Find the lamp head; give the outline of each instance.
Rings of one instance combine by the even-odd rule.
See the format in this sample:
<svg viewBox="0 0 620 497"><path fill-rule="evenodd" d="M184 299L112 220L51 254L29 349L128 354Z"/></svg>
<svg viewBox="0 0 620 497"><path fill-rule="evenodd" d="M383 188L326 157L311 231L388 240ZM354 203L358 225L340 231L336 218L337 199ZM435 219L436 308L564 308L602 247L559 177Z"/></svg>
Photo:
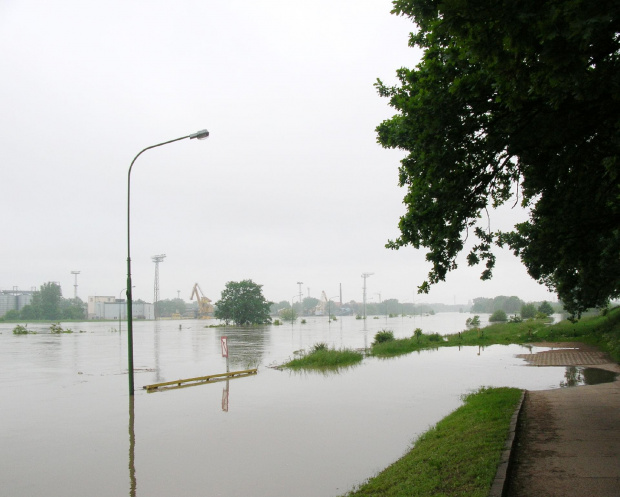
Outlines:
<svg viewBox="0 0 620 497"><path fill-rule="evenodd" d="M206 139L209 135L209 131L205 129L204 129L190 135L190 139L192 139L196 138L200 140Z"/></svg>

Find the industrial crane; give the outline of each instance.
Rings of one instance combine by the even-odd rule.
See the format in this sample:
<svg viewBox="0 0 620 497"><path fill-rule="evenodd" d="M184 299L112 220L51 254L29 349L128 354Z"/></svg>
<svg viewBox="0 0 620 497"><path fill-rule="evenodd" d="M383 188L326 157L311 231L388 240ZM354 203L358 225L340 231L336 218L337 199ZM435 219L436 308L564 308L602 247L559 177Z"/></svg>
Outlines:
<svg viewBox="0 0 620 497"><path fill-rule="evenodd" d="M211 300L204 295L198 283L195 283L190 299L192 301L195 295L199 307L198 314L199 319L209 319L212 312L214 308L211 304Z"/></svg>

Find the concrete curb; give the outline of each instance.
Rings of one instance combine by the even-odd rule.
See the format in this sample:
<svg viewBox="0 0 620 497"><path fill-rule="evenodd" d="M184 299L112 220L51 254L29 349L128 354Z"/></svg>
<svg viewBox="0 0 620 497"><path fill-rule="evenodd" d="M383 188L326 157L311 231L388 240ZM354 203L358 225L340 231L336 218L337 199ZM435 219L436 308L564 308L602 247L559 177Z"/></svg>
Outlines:
<svg viewBox="0 0 620 497"><path fill-rule="evenodd" d="M489 493L489 497L502 497L507 487L508 473L512 459L512 451L516 436L517 425L521 414L526 391L524 390L511 419L509 431L495 476Z"/></svg>

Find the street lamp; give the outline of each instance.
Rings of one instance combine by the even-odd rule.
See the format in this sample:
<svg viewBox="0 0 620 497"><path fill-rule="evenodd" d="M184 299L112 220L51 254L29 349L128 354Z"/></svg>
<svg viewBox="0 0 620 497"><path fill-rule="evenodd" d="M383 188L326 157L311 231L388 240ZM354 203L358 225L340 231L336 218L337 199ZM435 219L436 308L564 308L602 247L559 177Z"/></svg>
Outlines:
<svg viewBox="0 0 620 497"><path fill-rule="evenodd" d="M291 299L291 322L293 325L294 319L294 299L299 296L297 295L293 295Z"/></svg>
<svg viewBox="0 0 620 497"><path fill-rule="evenodd" d="M132 295L131 268L130 245L130 194L131 174L132 168L135 162L140 155L147 150L189 138L192 139L196 138L200 140L205 139L209 136L209 132L205 129L192 134L150 146L145 148L137 154L131 163L128 172L127 195L127 289L127 311L128 333L128 363L129 385L129 395L134 396L134 381L133 358L133 339L132 316Z"/></svg>
<svg viewBox="0 0 620 497"><path fill-rule="evenodd" d="M328 324L331 324L331 299L334 298L339 297L337 296L333 296L335 297L330 297L328 300Z"/></svg>
<svg viewBox="0 0 620 497"><path fill-rule="evenodd" d="M118 306L119 310L119 336L121 332L122 314L122 307L120 301ZM119 302L121 299L121 295L123 291L126 291L126 288L119 292Z"/></svg>

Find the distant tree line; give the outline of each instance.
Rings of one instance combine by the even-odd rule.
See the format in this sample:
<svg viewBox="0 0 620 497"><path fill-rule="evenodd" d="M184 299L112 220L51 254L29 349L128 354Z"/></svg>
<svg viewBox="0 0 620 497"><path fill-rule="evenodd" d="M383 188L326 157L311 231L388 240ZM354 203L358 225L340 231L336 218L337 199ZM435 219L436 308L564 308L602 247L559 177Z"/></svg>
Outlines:
<svg viewBox="0 0 620 497"><path fill-rule="evenodd" d="M546 301L540 302L535 302L527 303L515 296L498 296L494 298L477 298L473 299L473 305L469 311L473 313L487 313L491 314L496 311L501 310L508 314L519 314L525 318L534 317L540 306L545 303L544 310L548 315L554 312L561 312L563 308L561 303L550 303ZM550 309L552 312L546 312Z"/></svg>
<svg viewBox="0 0 620 497"><path fill-rule="evenodd" d="M553 307L548 301L544 301L537 306L533 303L523 303L518 314L516 313L509 318L507 312L502 309L496 309L489 318L489 322L502 322L506 321L519 322L525 319L546 318L555 312Z"/></svg>
<svg viewBox="0 0 620 497"><path fill-rule="evenodd" d="M421 303L401 302L397 299L385 299L381 303L371 300L366 302L366 314L376 316L389 315L393 316L404 315L418 315L439 312L464 312L469 310L469 306L457 305L451 305L440 303ZM269 313L273 316L281 316L284 311L288 317L291 308L297 316L304 316L315 315L321 301L311 297L306 297L301 302L280 301L271 305ZM363 311L363 302L352 301L340 303L332 299L324 307L323 315L329 313L336 316L341 315L361 315Z"/></svg>
<svg viewBox="0 0 620 497"><path fill-rule="evenodd" d="M3 318L6 320L72 320L84 319L86 316L86 310L84 302L80 298L67 299L63 298L61 288L57 283L49 282L42 285L39 290L33 294L31 302L20 310L10 310L6 312Z"/></svg>
<svg viewBox="0 0 620 497"><path fill-rule="evenodd" d="M186 313L188 306L183 300L179 298L171 299L159 300L155 305L156 311L156 315L160 317L170 317L174 314L178 314L182 316Z"/></svg>

